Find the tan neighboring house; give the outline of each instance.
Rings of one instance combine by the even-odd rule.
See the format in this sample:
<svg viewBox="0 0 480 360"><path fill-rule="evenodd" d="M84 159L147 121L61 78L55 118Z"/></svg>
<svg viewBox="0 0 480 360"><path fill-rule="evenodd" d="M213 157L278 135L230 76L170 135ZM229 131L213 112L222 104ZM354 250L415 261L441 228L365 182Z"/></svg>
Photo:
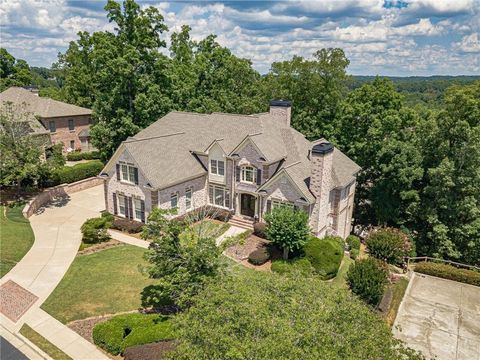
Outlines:
<svg viewBox="0 0 480 360"><path fill-rule="evenodd" d="M211 206L232 213L234 222L245 223L262 222L266 213L279 206L286 206L307 212L312 233L320 237L329 234L336 234L344 238L351 232L351 226L356 180L360 167L323 138L312 142L290 126L291 112L291 103L287 101L271 101L270 112L252 115L239 115L222 113L202 114L183 112L171 112L134 136L123 142L100 174L105 177L105 200L107 210L117 216L144 222L153 208L176 208L179 216L207 206Z"/></svg>
<svg viewBox="0 0 480 360"><path fill-rule="evenodd" d="M40 97L29 90L19 87L11 87L0 94L0 103L9 102L19 106L25 106L25 110L35 115L44 130L49 132L52 144L62 143L64 152L75 150L88 151L95 150L90 143L89 129L92 117L91 118L92 111L89 109L66 103L48 98Z"/></svg>

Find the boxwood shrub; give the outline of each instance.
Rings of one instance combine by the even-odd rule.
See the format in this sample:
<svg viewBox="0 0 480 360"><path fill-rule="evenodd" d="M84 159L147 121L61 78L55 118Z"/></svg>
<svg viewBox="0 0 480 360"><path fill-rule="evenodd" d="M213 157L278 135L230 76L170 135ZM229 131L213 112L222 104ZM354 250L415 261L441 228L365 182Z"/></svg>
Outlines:
<svg viewBox="0 0 480 360"><path fill-rule="evenodd" d="M355 249L351 249L350 252L350 258L354 260L359 256L359 250L358 250L354 248Z"/></svg>
<svg viewBox="0 0 480 360"><path fill-rule="evenodd" d="M95 325L92 336L95 344L111 354L116 355L122 354L125 349L130 346L139 345L165 340L170 340L175 338L175 337L170 317L154 314L144 315L146 314L133 313L116 316L107 321Z"/></svg>
<svg viewBox="0 0 480 360"><path fill-rule="evenodd" d="M267 249L263 247L256 250L251 253L248 257L249 262L255 265L261 265L265 263L269 260L270 256L268 251Z"/></svg>
<svg viewBox="0 0 480 360"><path fill-rule="evenodd" d="M473 285L480 286L480 272L472 270L457 268L451 265L438 263L428 262L420 262L415 265L415 271L417 272L452 280Z"/></svg>
<svg viewBox="0 0 480 360"><path fill-rule="evenodd" d="M349 269L346 277L347 283L352 292L367 303L376 306L382 298L387 281L388 272L385 264L378 260L370 257L365 259L357 260Z"/></svg>
<svg viewBox="0 0 480 360"><path fill-rule="evenodd" d="M327 280L335 277L337 273L344 255L344 251L343 247L338 240L337 237L328 236L322 239L320 239L312 236L304 247L305 257L311 264L317 274L319 274L322 279Z"/></svg>
<svg viewBox="0 0 480 360"><path fill-rule="evenodd" d="M360 250L360 246L361 242L360 243L360 238L354 235L349 235L346 239L346 243L349 245L350 249L355 249L358 251Z"/></svg>
<svg viewBox="0 0 480 360"><path fill-rule="evenodd" d="M88 244L92 244L104 242L110 240L110 236L106 230L111 226L111 221L109 221L109 218L102 215L102 217L94 218L87 219L81 227L82 237L82 241Z"/></svg>

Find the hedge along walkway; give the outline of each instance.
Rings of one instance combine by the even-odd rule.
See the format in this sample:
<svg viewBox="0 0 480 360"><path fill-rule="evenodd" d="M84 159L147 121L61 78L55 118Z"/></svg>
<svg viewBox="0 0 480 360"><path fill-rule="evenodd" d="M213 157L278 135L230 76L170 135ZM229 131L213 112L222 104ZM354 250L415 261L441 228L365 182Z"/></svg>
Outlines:
<svg viewBox="0 0 480 360"><path fill-rule="evenodd" d="M45 312L38 308L55 288L62 278L75 257L81 241L80 227L87 218L96 217L104 207L103 186L98 186L72 194L69 199L47 207L43 211L30 217L30 221L35 237L34 245L18 264L6 275L0 281L1 285L10 279L39 298L16 323L0 314L0 319L3 326L12 333L18 332L22 325L26 323L45 338L74 359L106 359L107 357L93 345Z"/></svg>

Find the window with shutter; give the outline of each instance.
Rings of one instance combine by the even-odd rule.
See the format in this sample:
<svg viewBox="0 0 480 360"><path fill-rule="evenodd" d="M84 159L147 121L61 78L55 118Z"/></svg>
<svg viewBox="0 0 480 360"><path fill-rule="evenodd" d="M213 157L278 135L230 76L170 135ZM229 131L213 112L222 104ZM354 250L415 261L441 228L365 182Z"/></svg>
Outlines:
<svg viewBox="0 0 480 360"><path fill-rule="evenodd" d="M186 209L190 209L192 206L192 188L190 187L185 190L185 205Z"/></svg>
<svg viewBox="0 0 480 360"><path fill-rule="evenodd" d="M117 207L117 197L115 193L113 193L113 201L114 213L116 216L118 212Z"/></svg>
<svg viewBox="0 0 480 360"><path fill-rule="evenodd" d="M121 180L121 176L120 172L121 172L120 168L120 164L116 164L116 176L118 181L119 181Z"/></svg>
<svg viewBox="0 0 480 360"><path fill-rule="evenodd" d="M142 206L143 200L136 198L135 198L133 202L134 208L134 219L138 221L143 221L142 218L144 218L144 208L142 211Z"/></svg>
<svg viewBox="0 0 480 360"><path fill-rule="evenodd" d="M126 207L126 201L125 196L119 194L117 195L118 207L118 215L126 217L127 212Z"/></svg>

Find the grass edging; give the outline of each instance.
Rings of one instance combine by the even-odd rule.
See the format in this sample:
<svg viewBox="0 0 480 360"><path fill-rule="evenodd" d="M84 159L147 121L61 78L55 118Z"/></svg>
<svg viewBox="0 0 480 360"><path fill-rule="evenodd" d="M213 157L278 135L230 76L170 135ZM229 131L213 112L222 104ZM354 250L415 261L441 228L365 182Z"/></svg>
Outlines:
<svg viewBox="0 0 480 360"><path fill-rule="evenodd" d="M22 335L47 354L55 360L73 360L73 359L33 329L28 325L24 324L20 330L20 334Z"/></svg>
<svg viewBox="0 0 480 360"><path fill-rule="evenodd" d="M480 286L480 272L472 270L457 268L451 265L439 263L429 262L420 262L415 264L414 270L415 272L459 282L476 286Z"/></svg>
<svg viewBox="0 0 480 360"><path fill-rule="evenodd" d="M405 278L398 279L398 281L391 285L392 293L392 299L388 310L385 315L385 319L390 328L392 327L395 321L401 303L403 299L409 284L409 280Z"/></svg>

